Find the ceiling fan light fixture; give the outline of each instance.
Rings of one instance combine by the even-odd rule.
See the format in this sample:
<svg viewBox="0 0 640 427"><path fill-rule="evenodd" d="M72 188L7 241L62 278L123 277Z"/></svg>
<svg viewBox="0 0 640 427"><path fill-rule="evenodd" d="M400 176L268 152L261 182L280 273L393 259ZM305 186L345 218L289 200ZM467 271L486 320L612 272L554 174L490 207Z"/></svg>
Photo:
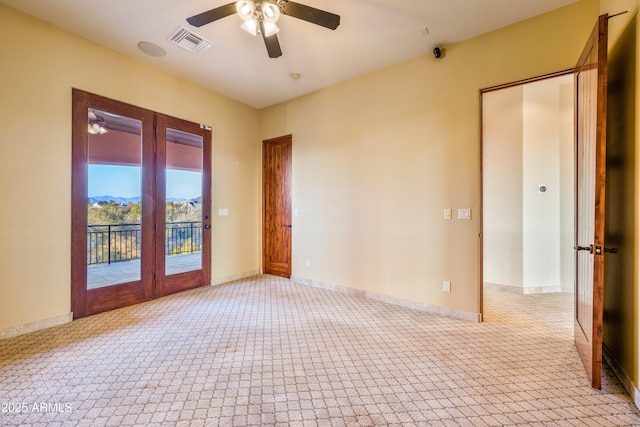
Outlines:
<svg viewBox="0 0 640 427"><path fill-rule="evenodd" d="M263 23L265 35L263 36L268 37L273 36L279 32L279 29L275 23L267 22Z"/></svg>
<svg viewBox="0 0 640 427"><path fill-rule="evenodd" d="M101 135L107 133L108 131L106 127L105 128L106 124L103 118L98 116L94 111L90 110L88 112L88 128L87 130L89 134L94 135Z"/></svg>
<svg viewBox="0 0 640 427"><path fill-rule="evenodd" d="M257 19L254 18L252 19L245 20L241 26L241 28L250 34L254 36L257 36L258 32L258 23Z"/></svg>
<svg viewBox="0 0 640 427"><path fill-rule="evenodd" d="M269 57L273 59L278 58L282 55L280 44L276 33L280 31L276 24L280 16L284 14L334 31L340 24L340 16L330 12L302 4L292 0L231 0L233 1L187 18L189 24L196 27L200 27L234 14L238 14L244 22L241 28L253 35L261 34Z"/></svg>
<svg viewBox="0 0 640 427"><path fill-rule="evenodd" d="M261 9L265 23L271 23L275 24L278 20L280 16L280 9L276 4L266 1L262 3Z"/></svg>
<svg viewBox="0 0 640 427"><path fill-rule="evenodd" d="M236 3L237 14L245 21L254 18L256 7L254 2L250 0L241 0Z"/></svg>
<svg viewBox="0 0 640 427"><path fill-rule="evenodd" d="M97 123L93 123L88 125L88 133L94 135L102 135L108 132L107 129L103 126Z"/></svg>

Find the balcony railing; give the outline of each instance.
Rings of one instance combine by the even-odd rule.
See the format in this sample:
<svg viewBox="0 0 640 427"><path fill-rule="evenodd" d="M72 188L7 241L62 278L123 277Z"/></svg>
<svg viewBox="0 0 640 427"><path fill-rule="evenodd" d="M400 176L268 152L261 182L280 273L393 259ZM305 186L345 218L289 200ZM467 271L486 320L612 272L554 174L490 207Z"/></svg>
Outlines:
<svg viewBox="0 0 640 427"><path fill-rule="evenodd" d="M141 254L141 224L98 224L87 226L87 265L108 264L124 261L139 259ZM201 250L202 238L202 229L201 222L175 222L166 224L165 233L165 246L167 255L173 255L198 252Z"/></svg>

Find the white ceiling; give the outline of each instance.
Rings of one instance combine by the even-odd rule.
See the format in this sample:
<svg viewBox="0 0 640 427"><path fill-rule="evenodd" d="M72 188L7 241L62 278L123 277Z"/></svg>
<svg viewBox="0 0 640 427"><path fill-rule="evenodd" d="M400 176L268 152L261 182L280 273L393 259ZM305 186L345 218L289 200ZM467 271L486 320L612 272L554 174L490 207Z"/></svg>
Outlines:
<svg viewBox="0 0 640 427"><path fill-rule="evenodd" d="M3 3L200 85L257 108L261 108L294 98L386 66L429 53L437 46L447 46L571 3L578 0L298 0L296 2L341 15L341 25L334 31L288 16L282 16L278 22L280 28L279 39L283 54L279 59L269 59L261 36L253 37L240 28L242 20L235 14L199 28L192 27L186 22L186 18L231 2L232 0L123 0L118 1L88 0L0 0ZM165 40L181 25L212 42L213 46L199 57ZM162 46L168 53L159 59L143 53L137 47L138 41L148 41ZM296 82L289 77L294 71L303 76Z"/></svg>

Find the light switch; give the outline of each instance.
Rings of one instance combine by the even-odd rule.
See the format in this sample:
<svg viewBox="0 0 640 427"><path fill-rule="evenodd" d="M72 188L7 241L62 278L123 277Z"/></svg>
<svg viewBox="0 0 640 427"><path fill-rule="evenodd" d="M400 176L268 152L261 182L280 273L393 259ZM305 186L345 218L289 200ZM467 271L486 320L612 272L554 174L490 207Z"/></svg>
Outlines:
<svg viewBox="0 0 640 427"><path fill-rule="evenodd" d="M448 208L446 209L444 209L443 215L443 219L447 220L451 220L452 216L452 210Z"/></svg>
<svg viewBox="0 0 640 427"><path fill-rule="evenodd" d="M299 216L299 209L295 208L297 209L294 209L294 216L297 217Z"/></svg>
<svg viewBox="0 0 640 427"><path fill-rule="evenodd" d="M458 219L461 220L470 220L471 218L471 209L466 208L464 209L458 209Z"/></svg>
<svg viewBox="0 0 640 427"><path fill-rule="evenodd" d="M219 215L220 217L224 216L228 216L228 208L220 208L219 211Z"/></svg>

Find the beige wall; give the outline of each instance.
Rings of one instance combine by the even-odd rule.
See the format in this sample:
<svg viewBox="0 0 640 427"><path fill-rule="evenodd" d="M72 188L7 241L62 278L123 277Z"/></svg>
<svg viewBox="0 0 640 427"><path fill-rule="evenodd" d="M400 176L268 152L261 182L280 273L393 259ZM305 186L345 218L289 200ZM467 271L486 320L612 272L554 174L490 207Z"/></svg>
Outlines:
<svg viewBox="0 0 640 427"><path fill-rule="evenodd" d="M479 89L573 67L597 16L599 5L598 1L585 0L561 9L447 48L445 57L437 61L429 54L261 111L261 139L292 133L293 137L293 203L300 215L294 218L293 244L293 275L319 281L426 303L472 314L480 311L479 207L480 203L479 138ZM472 208L471 221L442 219L443 208ZM442 280L451 280L452 293L442 292Z"/></svg>
<svg viewBox="0 0 640 427"><path fill-rule="evenodd" d="M483 278L486 284L510 288L521 293L573 291L573 274L562 275L563 271L570 271L574 268L573 255L573 199L574 195L573 176L573 75L562 76L484 93L482 98L483 114L483 233L484 237ZM545 185L548 190L541 195L538 191L539 185Z"/></svg>
<svg viewBox="0 0 640 427"><path fill-rule="evenodd" d="M559 90L543 81L524 86L523 107L524 124L523 132L523 286L534 291L547 287L559 285L559 235L559 159L558 104ZM548 188L544 194L537 194L540 183ZM555 104L555 109L548 104Z"/></svg>
<svg viewBox="0 0 640 427"><path fill-rule="evenodd" d="M213 127L213 212L222 207L229 209L229 217L213 217L213 257L212 274L214 279L257 270L261 267L258 242L260 201L259 193L260 155L257 111L213 92L206 90L0 4L0 54L2 58L0 94L0 197L4 206L0 213L0 330L68 314L70 310L71 104L72 87L80 89Z"/></svg>
<svg viewBox="0 0 640 427"><path fill-rule="evenodd" d="M562 253L561 225L564 218L574 218L573 204L565 204L565 210L561 209L561 199L573 199L574 195L573 184L561 186L561 170L573 170L573 158L564 157L565 163L560 164L561 150L568 148L572 151L573 143L573 110L572 95L567 99L561 97L569 94L563 90L567 85L571 90L573 86L573 77L570 75L532 83L524 86L523 105L524 126L523 131L523 260L523 285L526 293L541 292L556 292L571 285L562 283L561 269ZM539 185L544 185L548 188L545 193L539 194ZM567 228L573 233L574 227L572 221ZM570 268L574 264L572 260L566 259Z"/></svg>
<svg viewBox="0 0 640 427"><path fill-rule="evenodd" d="M488 92L482 95L483 133L482 143L483 179L483 279L486 284L514 287L522 290L523 284L523 138L523 86L520 85L506 89Z"/></svg>
<svg viewBox="0 0 640 427"><path fill-rule="evenodd" d="M637 388L640 380L640 349L638 308L640 304L640 294L638 290L639 272L639 238L640 220L638 202L639 177L638 142L639 109L638 104L640 85L638 73L640 66L637 50L640 43L637 26L640 0L601 0L601 13L613 14L626 10L631 12L609 20L609 63L607 155L606 220L605 245L620 248L620 254L605 256L605 276L603 341L608 351L631 382L631 395L635 397L636 404L640 404L640 393Z"/></svg>
<svg viewBox="0 0 640 427"><path fill-rule="evenodd" d="M573 115L574 105L574 97L573 76L570 83L562 86L560 90L560 109L571 112L560 127L560 139L570 143L560 144L558 156L561 166L559 175L560 183L560 227L561 231L560 240L560 275L561 291L567 293L575 293L575 253L573 248L575 243L575 199L574 195L575 189L574 128L574 119Z"/></svg>

